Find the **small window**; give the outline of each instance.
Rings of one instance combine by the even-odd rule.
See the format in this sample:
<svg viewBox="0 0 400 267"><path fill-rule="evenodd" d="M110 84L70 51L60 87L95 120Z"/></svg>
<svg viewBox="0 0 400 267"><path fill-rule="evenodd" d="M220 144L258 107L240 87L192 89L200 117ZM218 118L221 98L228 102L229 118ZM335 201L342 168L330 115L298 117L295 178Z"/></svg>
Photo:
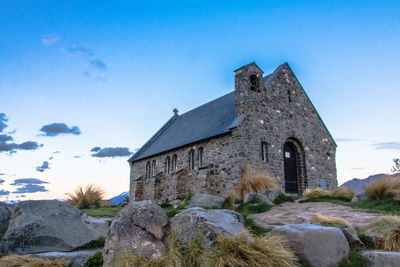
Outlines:
<svg viewBox="0 0 400 267"><path fill-rule="evenodd" d="M198 165L199 167L203 166L203 149L201 146L198 150Z"/></svg>
<svg viewBox="0 0 400 267"><path fill-rule="evenodd" d="M150 170L151 172L150 162L147 162L146 165L146 173L145 177L148 178L150 177Z"/></svg>
<svg viewBox="0 0 400 267"><path fill-rule="evenodd" d="M259 83L258 85L258 80L257 76L253 74L253 75L250 76L250 90L253 91L258 91Z"/></svg>
<svg viewBox="0 0 400 267"><path fill-rule="evenodd" d="M292 91L288 90L288 101L290 104L293 100L293 97L291 92Z"/></svg>
<svg viewBox="0 0 400 267"><path fill-rule="evenodd" d="M194 150L192 150L194 149L190 150L189 155L189 170L194 170L195 165L194 162Z"/></svg>
<svg viewBox="0 0 400 267"><path fill-rule="evenodd" d="M177 169L177 156L175 153L172 158L172 171L176 171Z"/></svg>
<svg viewBox="0 0 400 267"><path fill-rule="evenodd" d="M266 142L261 142L261 157L263 162L267 162L268 160L268 147Z"/></svg>
<svg viewBox="0 0 400 267"><path fill-rule="evenodd" d="M156 175L156 162L154 159L152 162L152 172L151 170L152 176L154 176Z"/></svg>
<svg viewBox="0 0 400 267"><path fill-rule="evenodd" d="M171 171L170 164L170 159L169 155L166 159L165 164L165 172L166 174L170 174L170 169Z"/></svg>

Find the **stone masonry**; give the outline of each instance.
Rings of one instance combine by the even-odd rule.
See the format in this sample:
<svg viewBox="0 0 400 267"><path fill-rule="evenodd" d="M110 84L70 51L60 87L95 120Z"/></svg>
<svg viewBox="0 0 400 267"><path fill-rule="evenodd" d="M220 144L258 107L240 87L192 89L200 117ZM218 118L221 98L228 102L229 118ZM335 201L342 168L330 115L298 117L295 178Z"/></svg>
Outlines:
<svg viewBox="0 0 400 267"><path fill-rule="evenodd" d="M300 194L307 188L323 187L329 189L337 188L335 155L336 151L336 144L324 124L301 85L287 63L281 65L271 74L264 77L261 69L253 62L235 71L235 89L234 93L235 117L239 123L227 133L202 140L184 146L160 153L138 160L130 160L131 171L130 178L130 200L154 199L158 201L170 200L184 197L188 191L214 194L226 196L240 183L244 165L249 165L256 172L268 173L276 178L281 187L285 191L285 183L284 148L285 142L295 150L298 194ZM171 160L175 154L177 158L177 165L168 174L166 170L166 160L169 155ZM146 178L146 164L156 161L154 174ZM192 149L194 153L194 170L189 169L189 153ZM199 148L202 148L202 166L199 166Z"/></svg>

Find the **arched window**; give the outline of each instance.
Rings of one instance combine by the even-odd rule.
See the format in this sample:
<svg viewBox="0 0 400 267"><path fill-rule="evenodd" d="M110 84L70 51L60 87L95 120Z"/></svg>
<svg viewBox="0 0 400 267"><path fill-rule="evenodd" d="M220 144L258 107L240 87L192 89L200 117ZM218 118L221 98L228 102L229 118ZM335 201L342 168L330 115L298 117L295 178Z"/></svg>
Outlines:
<svg viewBox="0 0 400 267"><path fill-rule="evenodd" d="M146 173L145 177L148 178L149 178L151 174L150 173L151 171L150 162L147 162L146 165Z"/></svg>
<svg viewBox="0 0 400 267"><path fill-rule="evenodd" d="M189 170L194 170L195 165L194 162L194 151L192 148L189 153Z"/></svg>
<svg viewBox="0 0 400 267"><path fill-rule="evenodd" d="M170 174L170 168L171 170L170 165L170 157L168 156L165 161L165 172L166 174Z"/></svg>
<svg viewBox="0 0 400 267"><path fill-rule="evenodd" d="M201 146L198 150L198 165L199 167L203 166L203 149Z"/></svg>
<svg viewBox="0 0 400 267"><path fill-rule="evenodd" d="M172 157L172 171L176 171L177 169L177 156L175 153Z"/></svg>
<svg viewBox="0 0 400 267"><path fill-rule="evenodd" d="M258 77L254 74L250 76L250 90L253 91L257 91L259 90L259 86Z"/></svg>
<svg viewBox="0 0 400 267"><path fill-rule="evenodd" d="M156 162L154 159L152 162L152 166L151 170L152 176L155 176L156 174Z"/></svg>
<svg viewBox="0 0 400 267"><path fill-rule="evenodd" d="M268 160L268 146L266 142L261 142L261 157L263 162L267 162Z"/></svg>

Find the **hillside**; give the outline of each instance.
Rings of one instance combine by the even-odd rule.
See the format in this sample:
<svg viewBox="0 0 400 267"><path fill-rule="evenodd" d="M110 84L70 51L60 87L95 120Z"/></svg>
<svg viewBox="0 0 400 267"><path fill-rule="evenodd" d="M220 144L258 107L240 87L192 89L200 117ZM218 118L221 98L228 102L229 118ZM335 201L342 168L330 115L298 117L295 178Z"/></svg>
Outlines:
<svg viewBox="0 0 400 267"><path fill-rule="evenodd" d="M357 192L359 193L360 192L364 191L364 187L370 183L380 178L382 178L388 176L387 174L381 174L375 174L363 179L355 178L344 183L339 187L343 187L346 186L351 188ZM400 177L400 173L396 174L394 175Z"/></svg>

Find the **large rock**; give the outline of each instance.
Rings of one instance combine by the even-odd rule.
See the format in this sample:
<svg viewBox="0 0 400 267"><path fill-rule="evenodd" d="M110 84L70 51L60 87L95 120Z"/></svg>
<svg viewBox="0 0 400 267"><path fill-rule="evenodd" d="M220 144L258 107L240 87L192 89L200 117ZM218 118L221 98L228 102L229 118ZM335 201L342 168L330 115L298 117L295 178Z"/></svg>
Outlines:
<svg viewBox="0 0 400 267"><path fill-rule="evenodd" d="M110 227L103 252L105 266L108 266L111 262L114 256L121 253L132 252L141 257L154 258L160 258L166 251L166 247L163 242L167 232L168 218L164 211L156 204L152 201L140 201L130 203L116 215Z"/></svg>
<svg viewBox="0 0 400 267"><path fill-rule="evenodd" d="M368 198L368 196L365 191L363 191L352 198L351 202L357 202L361 200L367 200Z"/></svg>
<svg viewBox="0 0 400 267"><path fill-rule="evenodd" d="M335 227L325 227L309 224L290 224L292 225L279 226L275 227L269 234L280 234L287 238L290 246L299 258L307 262L312 266L330 267L336 266L342 258L347 257L349 250L349 245L342 231Z"/></svg>
<svg viewBox="0 0 400 267"><path fill-rule="evenodd" d="M224 201L224 198L219 196L207 194L200 193L196 193L189 201L189 203L186 208L199 207L207 209L220 208L221 208Z"/></svg>
<svg viewBox="0 0 400 267"><path fill-rule="evenodd" d="M90 231L92 240L95 240L101 237L107 237L108 231L109 228L106 220L94 218L95 217L86 216L88 215L84 213L82 216L82 219Z"/></svg>
<svg viewBox="0 0 400 267"><path fill-rule="evenodd" d="M362 255L367 267L396 267L400 266L400 253L398 252L364 252Z"/></svg>
<svg viewBox="0 0 400 267"><path fill-rule="evenodd" d="M283 194L282 190L279 188L270 188L272 189L267 189L263 194L272 202L281 194Z"/></svg>
<svg viewBox="0 0 400 267"><path fill-rule="evenodd" d="M268 199L265 195L252 192L251 192L247 194L246 195L243 201L245 203L246 203L250 202L256 199L257 200L267 203L269 205L273 205L272 201Z"/></svg>
<svg viewBox="0 0 400 267"><path fill-rule="evenodd" d="M23 201L16 204L13 210L9 226L1 242L2 252L8 253L26 254L53 251L70 251L80 247L86 244L92 240L92 233L82 220L80 210L57 200L42 200L38 201Z"/></svg>
<svg viewBox="0 0 400 267"><path fill-rule="evenodd" d="M9 224L9 220L11 219L11 209L8 204L1 202L0 203L0 241L7 229Z"/></svg>
<svg viewBox="0 0 400 267"><path fill-rule="evenodd" d="M241 214L231 210L208 210L201 208L190 208L183 211L174 216L171 220L171 231L177 235L182 240L185 245L189 245L195 236L198 234L203 238L204 245L210 247L214 246L218 240L218 236L222 234L229 236L233 236L246 230L244 220Z"/></svg>
<svg viewBox="0 0 400 267"><path fill-rule="evenodd" d="M351 248L365 248L365 244L361 241L355 229L351 226L345 223L345 224L342 225L340 229L341 229L347 240Z"/></svg>
<svg viewBox="0 0 400 267"><path fill-rule="evenodd" d="M100 249L97 249L93 250L82 250L70 252L49 252L41 253L30 255L30 256L43 258L51 260L59 260L67 262L69 267L84 267L85 264L89 259L92 256L97 252L98 252L102 251Z"/></svg>

